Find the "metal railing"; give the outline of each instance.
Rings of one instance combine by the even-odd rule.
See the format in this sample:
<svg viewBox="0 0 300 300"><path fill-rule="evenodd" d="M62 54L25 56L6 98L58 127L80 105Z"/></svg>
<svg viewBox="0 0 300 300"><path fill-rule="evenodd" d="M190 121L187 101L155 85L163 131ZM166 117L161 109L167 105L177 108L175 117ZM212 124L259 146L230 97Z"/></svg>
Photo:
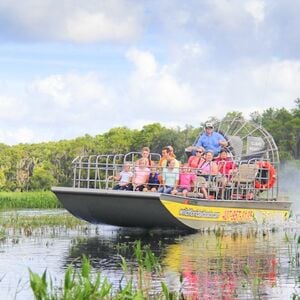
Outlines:
<svg viewBox="0 0 300 300"><path fill-rule="evenodd" d="M189 197L203 197L203 189L205 188L207 193L211 199L252 200L262 200L269 201L277 199L279 190L278 187L278 165L271 163L267 160L260 161L254 159L238 161L234 161L235 167L231 173L226 175L222 174L212 175L206 174L205 181L201 180L195 180L191 190L188 194ZM106 189L111 189L118 183L112 178L117 176L122 170L125 164L129 164L131 170L134 174L137 160L142 156L139 152L132 152L125 154L108 154L102 155L80 156L75 158L72 163L74 172L73 183L73 188ZM156 153L151 153L150 158L153 161L161 177L163 168L158 166L160 155ZM199 178L204 176L198 173L198 169L188 169ZM262 168L263 165L269 166L269 168ZM179 173L183 167L178 168ZM175 193L179 196L183 193ZM272 179L271 176L277 177Z"/></svg>
<svg viewBox="0 0 300 300"><path fill-rule="evenodd" d="M101 155L81 156L76 157L72 162L73 168L73 188L85 188L106 189L111 188L113 181L108 179L111 176L116 176L122 169L125 163L129 163L133 167L135 163L141 156L141 152L132 152L125 154L105 154ZM149 158L155 162L158 162L160 158L160 154L154 153L150 153Z"/></svg>

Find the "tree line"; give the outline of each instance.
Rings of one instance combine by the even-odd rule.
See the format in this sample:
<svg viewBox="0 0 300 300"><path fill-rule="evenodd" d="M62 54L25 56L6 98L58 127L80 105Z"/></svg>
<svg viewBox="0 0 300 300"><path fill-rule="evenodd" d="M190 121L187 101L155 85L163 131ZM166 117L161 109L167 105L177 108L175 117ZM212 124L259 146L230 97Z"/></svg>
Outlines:
<svg viewBox="0 0 300 300"><path fill-rule="evenodd" d="M184 149L193 143L202 130L204 123L200 123L199 127L195 127L187 125L183 128L168 128L158 123L154 123L149 125L145 125L141 130L131 129L124 127L111 128L108 132L94 136L87 135L70 140L62 140L57 142L53 142L30 144L21 144L10 146L4 144L0 144L0 190L5 191L49 190L51 186L55 185L64 186L70 186L72 182L73 171L72 166L72 161L75 157L85 155L92 155L104 153L125 153L133 151L138 151L145 146L149 146L152 152L160 153L163 146L170 145L174 147L177 157L181 160L186 160ZM284 108L278 109L270 108L261 113L253 112L250 117L251 121L259 122L273 137L279 149L281 161L300 159L300 99L295 100L296 107L290 110ZM241 112L230 112L226 115L238 115L243 116Z"/></svg>

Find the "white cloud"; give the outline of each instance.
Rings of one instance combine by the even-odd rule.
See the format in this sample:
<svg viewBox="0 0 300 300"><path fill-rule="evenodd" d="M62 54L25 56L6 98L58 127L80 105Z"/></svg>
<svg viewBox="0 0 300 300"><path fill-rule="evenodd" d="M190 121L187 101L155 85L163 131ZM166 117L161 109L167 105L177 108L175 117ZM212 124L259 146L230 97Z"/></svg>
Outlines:
<svg viewBox="0 0 300 300"><path fill-rule="evenodd" d="M0 117L2 121L6 120L7 121L12 121L21 120L23 116L27 113L27 109L23 102L23 101L17 99L12 96L6 96L0 95Z"/></svg>
<svg viewBox="0 0 300 300"><path fill-rule="evenodd" d="M66 21L66 31L65 33L66 37L73 41L80 42L91 42L105 40L124 40L133 38L138 35L140 30L138 20L132 16L117 16L113 18L109 15L102 12L97 13L91 12L81 11L69 17Z"/></svg>
<svg viewBox="0 0 300 300"><path fill-rule="evenodd" d="M1 129L0 132L0 139L1 141L5 141L5 143L11 145L19 143L31 143L35 142L40 141L36 136L36 135L35 131L25 127L20 127L13 130L5 130ZM21 123L20 126L22 126Z"/></svg>
<svg viewBox="0 0 300 300"><path fill-rule="evenodd" d="M265 17L265 2L262 0L251 0L246 2L245 3L245 7L246 11L250 13L250 14L254 19L256 23L260 23L264 21Z"/></svg>
<svg viewBox="0 0 300 300"><path fill-rule="evenodd" d="M130 100L137 104L142 101L144 108L143 116L147 110L160 115L164 114L166 115L170 113L177 114L181 114L188 111L193 100L193 95L192 90L188 83L179 80L173 75L170 67L166 65L159 66L154 56L149 52L145 52L135 49L131 49L126 56L134 63L135 69L131 75L129 81L129 94Z"/></svg>
<svg viewBox="0 0 300 300"><path fill-rule="evenodd" d="M134 48L128 51L126 57L132 62L133 62L136 68L136 73L137 71L139 77L140 75L142 80L149 78L150 78L156 75L157 71L157 63L155 58L152 53L145 51L139 51L138 49Z"/></svg>
<svg viewBox="0 0 300 300"><path fill-rule="evenodd" d="M2 32L9 33L10 37L15 36L23 38L28 38L42 40L68 41L83 42L109 41L130 40L135 39L140 33L142 28L141 19L142 11L139 5L129 0L93 1L87 1L83 0L73 1L63 0L59 1L45 0L41 1L37 0L20 1L14 0L9 1L0 1L0 15L5 21L1 30Z"/></svg>
<svg viewBox="0 0 300 300"><path fill-rule="evenodd" d="M72 98L70 92L71 91L67 88L67 84L64 79L62 75L53 75L46 78L37 80L33 82L30 88L30 91L39 94L39 96L46 96L47 100L47 102L55 102L53 103L60 106L63 108L65 108L71 105Z"/></svg>
<svg viewBox="0 0 300 300"><path fill-rule="evenodd" d="M94 134L107 130L113 126L116 115L122 111L122 105L119 109L113 110L117 103L115 95L100 77L94 73L81 74L75 73L68 73L66 74L57 74L35 80L27 87L27 94L19 90L22 95L22 101L18 101L11 98L0 96L0 122L1 126L0 139L10 144L18 142L33 142L76 137L87 133ZM11 122L4 122L8 120Z"/></svg>
<svg viewBox="0 0 300 300"><path fill-rule="evenodd" d="M96 74L92 73L81 75L73 73L53 75L42 79L35 80L28 89L30 95L40 99L39 101L53 105L54 105L59 109L65 109L78 110L82 112L82 108L86 107L86 109L91 110L97 108L101 108L101 109L110 107L110 97L107 92L100 79ZM52 109L48 105L48 109Z"/></svg>

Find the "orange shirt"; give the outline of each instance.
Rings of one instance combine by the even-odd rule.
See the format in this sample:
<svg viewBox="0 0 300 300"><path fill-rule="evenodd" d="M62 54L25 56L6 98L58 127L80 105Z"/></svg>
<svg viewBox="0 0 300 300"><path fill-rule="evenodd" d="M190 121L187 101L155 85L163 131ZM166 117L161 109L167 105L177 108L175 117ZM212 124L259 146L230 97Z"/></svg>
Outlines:
<svg viewBox="0 0 300 300"><path fill-rule="evenodd" d="M194 169L198 168L199 164L202 161L200 160L204 160L204 158L195 156L190 156L188 160L188 165L189 167Z"/></svg>

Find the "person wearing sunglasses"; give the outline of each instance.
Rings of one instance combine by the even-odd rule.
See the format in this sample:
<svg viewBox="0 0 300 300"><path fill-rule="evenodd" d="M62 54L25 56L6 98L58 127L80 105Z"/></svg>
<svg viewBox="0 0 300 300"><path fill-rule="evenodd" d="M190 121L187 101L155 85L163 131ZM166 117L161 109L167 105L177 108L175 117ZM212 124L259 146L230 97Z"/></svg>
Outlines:
<svg viewBox="0 0 300 300"><path fill-rule="evenodd" d="M203 147L199 147L197 148L196 149L194 153L196 153L195 154L189 157L188 162L188 167L192 169L190 170L196 170L201 162L206 159L203 158L204 151L205 151Z"/></svg>

